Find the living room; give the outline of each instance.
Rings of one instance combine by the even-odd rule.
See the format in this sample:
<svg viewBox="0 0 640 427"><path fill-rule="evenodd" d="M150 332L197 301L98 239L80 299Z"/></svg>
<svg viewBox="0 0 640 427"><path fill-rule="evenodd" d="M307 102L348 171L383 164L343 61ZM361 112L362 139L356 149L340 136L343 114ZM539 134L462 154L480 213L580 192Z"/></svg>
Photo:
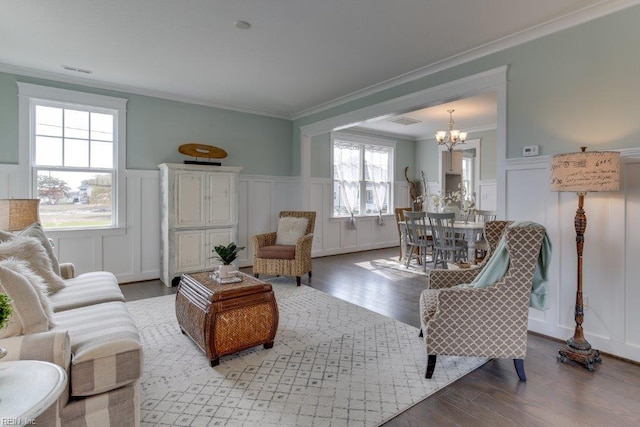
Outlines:
<svg viewBox="0 0 640 427"><path fill-rule="evenodd" d="M218 146L229 152L223 165L242 167L239 183L239 244L248 248L241 254L240 265L251 265L250 236L275 229L280 209L309 209L318 212L313 257L397 246L397 234L391 214L386 218L387 226L379 227L373 217L359 218L356 230L346 228L344 220L329 217L332 195L328 143L331 131L369 118L448 101L489 90L497 93L496 152L496 206L500 218L537 221L546 227L554 244L550 281L551 310L530 312L529 330L563 340L573 331L576 273L574 217L576 206L575 194L552 193L549 188L550 155L578 151L582 144L593 150L620 150L623 163L622 191L616 193L588 194L585 201L589 222L585 246L584 282L586 301L586 331L590 342L601 351L640 362L640 316L635 309L640 295L636 279L640 269L629 254L637 252L640 239L632 221L638 216L640 150L638 143L640 131L635 114L638 109L637 99L639 60L634 54L640 34L637 29L640 8L635 1L614 1L552 23L502 45L487 46L420 71L370 93L365 92L316 109L299 110L292 114L270 114L209 106L153 91L30 68L27 64L4 63L0 69L0 198L29 197L27 160L19 122L18 82L127 99L126 160L123 183L126 197L122 215L127 225L106 230L49 231L60 260L73 262L79 272L112 271L121 283L158 279L160 270L160 189L158 163L182 163L184 157L176 149L190 140ZM409 141L398 150L394 184L395 206L409 206L408 187L402 171L408 166L413 180L424 170L428 183L438 182L433 160L437 151L434 139ZM523 146L539 145L540 157L522 158ZM4 20L15 20L7 13L2 22L4 28L15 26ZM343 92L331 99L349 95Z"/></svg>

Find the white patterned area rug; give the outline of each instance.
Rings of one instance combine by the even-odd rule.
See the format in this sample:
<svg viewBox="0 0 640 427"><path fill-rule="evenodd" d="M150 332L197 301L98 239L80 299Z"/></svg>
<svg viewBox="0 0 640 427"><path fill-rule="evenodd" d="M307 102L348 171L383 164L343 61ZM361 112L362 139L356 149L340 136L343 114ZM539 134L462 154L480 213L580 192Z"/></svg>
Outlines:
<svg viewBox="0 0 640 427"><path fill-rule="evenodd" d="M378 314L305 286L298 287L290 280L277 278L271 280L279 308L279 325L273 349L266 350L259 346L234 355L222 357L219 366L212 368L205 354L185 335L180 332L175 315L173 295L129 302L127 306L140 330L145 352L145 368L141 383L141 425L209 426L376 426L390 419L486 362L485 358L439 357L433 379L425 379L426 351L418 329Z"/></svg>

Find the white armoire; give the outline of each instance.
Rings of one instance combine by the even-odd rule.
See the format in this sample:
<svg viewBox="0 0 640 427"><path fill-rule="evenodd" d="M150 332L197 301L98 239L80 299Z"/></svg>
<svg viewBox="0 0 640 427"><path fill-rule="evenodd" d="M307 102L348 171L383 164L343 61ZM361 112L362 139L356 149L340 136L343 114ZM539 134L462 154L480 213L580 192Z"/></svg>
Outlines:
<svg viewBox="0 0 640 427"><path fill-rule="evenodd" d="M236 242L238 229L238 179L241 168L235 167L163 163L158 166L160 170L161 196L161 259L160 272L162 282L167 286L175 286L182 273L211 270L221 263L212 249L218 245L226 245L231 242Z"/></svg>

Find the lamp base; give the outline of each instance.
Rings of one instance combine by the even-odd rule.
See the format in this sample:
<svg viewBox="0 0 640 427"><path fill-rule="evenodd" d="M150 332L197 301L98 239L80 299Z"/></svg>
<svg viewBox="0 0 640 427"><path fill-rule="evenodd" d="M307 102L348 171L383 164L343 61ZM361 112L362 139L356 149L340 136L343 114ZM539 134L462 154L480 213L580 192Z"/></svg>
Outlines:
<svg viewBox="0 0 640 427"><path fill-rule="evenodd" d="M602 361L599 350L592 349L590 344L586 341L581 341L579 342L571 338L566 341L566 346L558 352L557 361L564 362L568 359L581 364L585 366L585 368L592 372L595 370L594 363L601 363Z"/></svg>

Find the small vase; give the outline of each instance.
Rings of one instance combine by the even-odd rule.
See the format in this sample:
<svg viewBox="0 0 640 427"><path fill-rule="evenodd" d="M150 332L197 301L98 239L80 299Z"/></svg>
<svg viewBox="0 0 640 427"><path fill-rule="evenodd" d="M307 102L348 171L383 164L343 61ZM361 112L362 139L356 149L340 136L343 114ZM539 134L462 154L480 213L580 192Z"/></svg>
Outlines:
<svg viewBox="0 0 640 427"><path fill-rule="evenodd" d="M231 277L230 272L235 271L235 266L231 264L227 265L221 264L218 268L218 274L219 278L224 279Z"/></svg>

